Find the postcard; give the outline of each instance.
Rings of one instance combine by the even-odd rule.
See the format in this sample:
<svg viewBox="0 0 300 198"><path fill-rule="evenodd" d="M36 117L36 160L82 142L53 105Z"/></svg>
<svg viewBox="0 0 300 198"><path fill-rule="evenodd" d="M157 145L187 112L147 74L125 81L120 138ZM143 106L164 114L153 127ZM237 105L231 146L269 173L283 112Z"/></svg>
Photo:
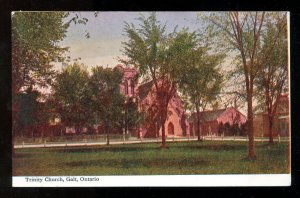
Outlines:
<svg viewBox="0 0 300 198"><path fill-rule="evenodd" d="M290 17L289 12L238 12L111 12L15 11L11 13L12 47L12 122L13 150L12 155L13 187L54 187L159 186L291 186L290 77Z"/></svg>

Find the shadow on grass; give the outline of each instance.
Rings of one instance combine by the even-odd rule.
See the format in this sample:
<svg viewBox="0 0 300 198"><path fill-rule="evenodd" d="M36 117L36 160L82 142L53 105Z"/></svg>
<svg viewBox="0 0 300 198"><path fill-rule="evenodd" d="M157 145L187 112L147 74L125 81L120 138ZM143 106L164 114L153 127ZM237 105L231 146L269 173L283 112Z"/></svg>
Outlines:
<svg viewBox="0 0 300 198"><path fill-rule="evenodd" d="M172 143L168 145L168 148L160 148L159 144L153 143L154 144L149 147L150 146L140 145L118 145L95 147L79 147L57 148L53 148L53 152L64 153L81 153L102 152L135 152L139 151L141 152L146 151L150 151L174 149L192 149L203 150L220 151L243 150L248 146L244 145L240 145L218 144L213 145L201 144L194 144L194 143L183 145L177 145Z"/></svg>
<svg viewBox="0 0 300 198"><path fill-rule="evenodd" d="M249 159L246 155L246 157L241 158L240 162L241 160L241 162L252 163L259 162L258 156L256 156L252 159Z"/></svg>
<svg viewBox="0 0 300 198"><path fill-rule="evenodd" d="M191 161L186 159L174 159L166 160L165 158L145 159L140 158L137 158L133 159L101 159L93 160L77 161L65 163L62 164L62 166L66 167L66 166L71 168L80 167L91 167L95 166L100 168L103 167L125 168L142 168L140 167L149 168L157 168L157 167L162 169L166 168L170 168L187 167L185 166L193 167L206 166L210 163L209 162L205 160L200 158L196 158Z"/></svg>
<svg viewBox="0 0 300 198"><path fill-rule="evenodd" d="M199 149L204 150L221 151L228 151L235 150L235 151L239 150L243 150L247 147L244 145L230 145L224 144L208 145L197 145L193 144L195 145L178 146L176 147L178 148L182 147L183 148L196 149L201 150Z"/></svg>
<svg viewBox="0 0 300 198"><path fill-rule="evenodd" d="M265 148L273 148L276 147L274 148L279 147L287 147L288 146L287 143L280 143L276 142L272 143L265 142L259 145L258 146L258 147Z"/></svg>
<svg viewBox="0 0 300 198"><path fill-rule="evenodd" d="M77 148L79 147L61 148L53 150L54 152L63 153L81 153L100 152L108 152L106 151L113 152L130 152L145 151L156 150L160 150L162 149L158 147L160 146L155 147L151 147L135 146L126 147L122 146L114 147L116 146L105 146L101 147L94 148L90 147L85 147Z"/></svg>
<svg viewBox="0 0 300 198"><path fill-rule="evenodd" d="M20 153L14 153L16 154L12 157L15 159L19 159L28 158L32 157L32 153L27 153L24 152Z"/></svg>

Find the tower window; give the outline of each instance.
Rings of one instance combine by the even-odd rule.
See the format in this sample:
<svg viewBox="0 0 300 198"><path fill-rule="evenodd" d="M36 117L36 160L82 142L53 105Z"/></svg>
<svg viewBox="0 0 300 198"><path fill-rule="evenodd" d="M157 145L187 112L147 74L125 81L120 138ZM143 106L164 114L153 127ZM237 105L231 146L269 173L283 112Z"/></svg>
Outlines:
<svg viewBox="0 0 300 198"><path fill-rule="evenodd" d="M129 81L125 80L125 93L127 96L128 92L128 82Z"/></svg>
<svg viewBox="0 0 300 198"><path fill-rule="evenodd" d="M134 95L134 82L135 81L131 80L131 94Z"/></svg>

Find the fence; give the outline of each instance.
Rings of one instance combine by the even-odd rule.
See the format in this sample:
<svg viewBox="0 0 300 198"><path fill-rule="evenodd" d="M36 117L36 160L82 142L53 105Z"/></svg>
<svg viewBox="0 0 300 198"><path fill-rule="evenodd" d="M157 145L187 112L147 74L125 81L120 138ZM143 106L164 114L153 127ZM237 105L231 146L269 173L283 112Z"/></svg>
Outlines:
<svg viewBox="0 0 300 198"><path fill-rule="evenodd" d="M18 137L14 138L14 144L15 148L36 147L42 147L77 146L100 145L105 145L107 141L106 135L93 135L81 134L79 135L60 136L46 137L31 138L25 137ZM117 134L113 134L109 136L110 144L123 144L146 143L156 143L154 142L161 143L161 137L153 138L142 138L132 137L129 135L125 135L125 136ZM206 141L248 141L248 138L244 136L214 136L203 136L202 139ZM184 142L195 141L198 139L196 136L186 137L181 137L170 136L166 137L166 142ZM277 136L279 137L274 137L274 141L278 141L279 142L284 141L288 141L288 137L283 137ZM268 138L259 137L255 137L255 142L268 142Z"/></svg>
<svg viewBox="0 0 300 198"><path fill-rule="evenodd" d="M69 135L57 136L37 137L15 137L14 140L15 144L20 144L24 143L29 144L40 144L45 142L45 141L49 143L53 142L57 143L66 142L71 142L75 143L84 142L106 142L106 135L103 134L99 135L78 134L77 134L75 135ZM121 141L131 139L131 135L125 135L125 136L118 134L111 134L113 135L109 135L110 140L115 141Z"/></svg>

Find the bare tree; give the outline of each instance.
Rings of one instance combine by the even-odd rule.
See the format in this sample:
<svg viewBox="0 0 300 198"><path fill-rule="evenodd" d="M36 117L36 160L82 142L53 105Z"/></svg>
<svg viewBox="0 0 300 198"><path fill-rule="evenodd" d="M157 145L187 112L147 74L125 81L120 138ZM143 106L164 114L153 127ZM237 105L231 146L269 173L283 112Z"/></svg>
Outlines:
<svg viewBox="0 0 300 198"><path fill-rule="evenodd" d="M264 60L264 65L262 65L262 69L258 72L258 77L255 82L257 87L260 98L264 100L264 109L267 113L268 117L268 123L269 143L273 143L273 124L275 115L277 111L278 104L282 93L287 89L288 70L287 35L287 25L286 14L279 13L274 16L273 20L267 23L267 32L263 40L262 52L271 53L267 54L262 53ZM273 48L273 50L269 50L269 48Z"/></svg>
<svg viewBox="0 0 300 198"><path fill-rule="evenodd" d="M255 159L255 157L253 127L253 105L254 83L259 71L261 70L267 59L265 56L269 56L274 49L274 45L270 44L270 47L265 51L261 50L262 41L262 37L266 34L267 30L266 26L268 21L272 21L273 15L272 13L264 12L223 12L219 13L212 13L203 16L204 20L208 23L207 27L208 35L214 38L217 38L217 42L225 49L236 54L236 60L238 61L237 68L241 70L244 78L244 84L246 92L247 106L247 115L248 123L247 128L249 137L248 156L249 159ZM275 44L279 36L278 34L273 41L267 41Z"/></svg>

